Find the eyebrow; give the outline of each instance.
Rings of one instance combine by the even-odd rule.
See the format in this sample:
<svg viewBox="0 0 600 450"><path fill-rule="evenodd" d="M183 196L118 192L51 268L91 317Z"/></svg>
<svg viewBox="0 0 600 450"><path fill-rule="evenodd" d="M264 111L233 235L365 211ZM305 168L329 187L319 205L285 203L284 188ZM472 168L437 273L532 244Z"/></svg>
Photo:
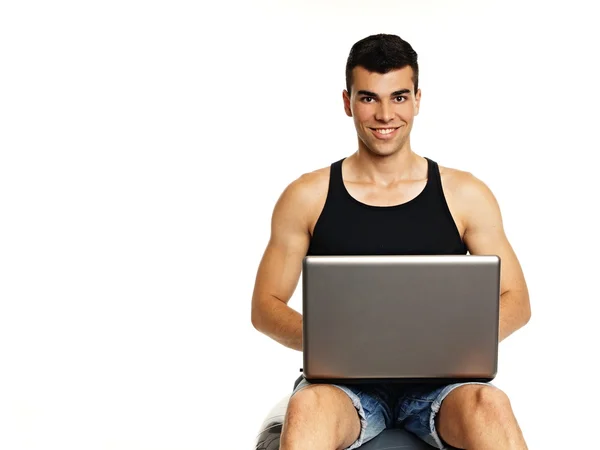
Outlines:
<svg viewBox="0 0 600 450"><path fill-rule="evenodd" d="M370 97L379 98L378 94L375 93L370 91L364 90L360 90L357 93L358 95L362 95ZM389 96L394 97L402 95L409 94L412 92L408 89L402 89L400 90L395 91Z"/></svg>

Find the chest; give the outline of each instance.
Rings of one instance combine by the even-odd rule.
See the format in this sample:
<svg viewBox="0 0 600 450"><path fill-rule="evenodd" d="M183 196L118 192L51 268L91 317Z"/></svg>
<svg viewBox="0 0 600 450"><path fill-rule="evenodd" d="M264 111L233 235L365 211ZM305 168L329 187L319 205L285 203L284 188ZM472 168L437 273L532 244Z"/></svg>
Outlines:
<svg viewBox="0 0 600 450"><path fill-rule="evenodd" d="M330 208L325 211L315 226L311 242L311 252L315 254L338 255L343 254L370 255L395 254L466 254L460 231L449 213L445 213L443 208L436 209L424 207L390 208L361 207L357 204L356 207L337 210Z"/></svg>

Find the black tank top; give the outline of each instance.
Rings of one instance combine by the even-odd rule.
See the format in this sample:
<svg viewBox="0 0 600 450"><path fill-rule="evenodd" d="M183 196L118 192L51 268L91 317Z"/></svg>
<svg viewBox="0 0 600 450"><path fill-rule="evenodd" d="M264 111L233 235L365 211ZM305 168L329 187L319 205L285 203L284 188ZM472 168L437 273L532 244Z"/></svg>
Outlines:
<svg viewBox="0 0 600 450"><path fill-rule="evenodd" d="M421 255L450 254L466 254L467 250L449 210L442 188L438 164L427 157L428 173L426 186L417 197L405 203L394 206L373 206L362 203L352 197L346 189L342 177L342 164L345 158L331 164L329 186L326 201L315 227L307 255L388 255L417 254Z"/></svg>

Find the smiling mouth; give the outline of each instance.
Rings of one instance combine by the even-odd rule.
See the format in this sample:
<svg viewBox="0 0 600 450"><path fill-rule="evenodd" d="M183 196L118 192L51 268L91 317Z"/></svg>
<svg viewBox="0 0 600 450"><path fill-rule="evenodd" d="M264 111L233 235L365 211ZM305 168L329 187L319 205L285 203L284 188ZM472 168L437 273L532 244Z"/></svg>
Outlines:
<svg viewBox="0 0 600 450"><path fill-rule="evenodd" d="M375 137L379 139L386 140L392 139L395 134L395 132L401 127L389 127L385 128L370 128L375 136Z"/></svg>
<svg viewBox="0 0 600 450"><path fill-rule="evenodd" d="M395 131L398 128L371 128L372 130L384 135L389 134Z"/></svg>

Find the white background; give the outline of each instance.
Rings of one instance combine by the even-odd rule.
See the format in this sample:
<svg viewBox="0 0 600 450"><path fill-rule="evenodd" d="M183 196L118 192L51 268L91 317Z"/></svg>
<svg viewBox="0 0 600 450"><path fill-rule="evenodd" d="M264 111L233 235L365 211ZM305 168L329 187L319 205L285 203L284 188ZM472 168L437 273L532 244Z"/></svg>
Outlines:
<svg viewBox="0 0 600 450"><path fill-rule="evenodd" d="M250 322L250 301L256 269L267 241L272 207L285 186L304 172L326 166L357 148L352 121L343 112L344 67L352 43L378 32L395 33L409 41L420 55L422 107L413 132L413 150L444 165L470 171L489 185L500 202L508 235L522 263L530 288L533 317L528 326L501 344L498 386L508 392L531 449L592 448L597 442L599 390L593 365L598 353L597 305L598 205L597 168L592 162L598 151L598 89L597 45L600 39L591 7L584 2L449 1L238 1L211 5L190 1L4 2L0 9L0 449L125 450L249 449L268 410L291 389L301 363L301 354L282 347L254 330ZM298 289L290 306L300 309Z"/></svg>

